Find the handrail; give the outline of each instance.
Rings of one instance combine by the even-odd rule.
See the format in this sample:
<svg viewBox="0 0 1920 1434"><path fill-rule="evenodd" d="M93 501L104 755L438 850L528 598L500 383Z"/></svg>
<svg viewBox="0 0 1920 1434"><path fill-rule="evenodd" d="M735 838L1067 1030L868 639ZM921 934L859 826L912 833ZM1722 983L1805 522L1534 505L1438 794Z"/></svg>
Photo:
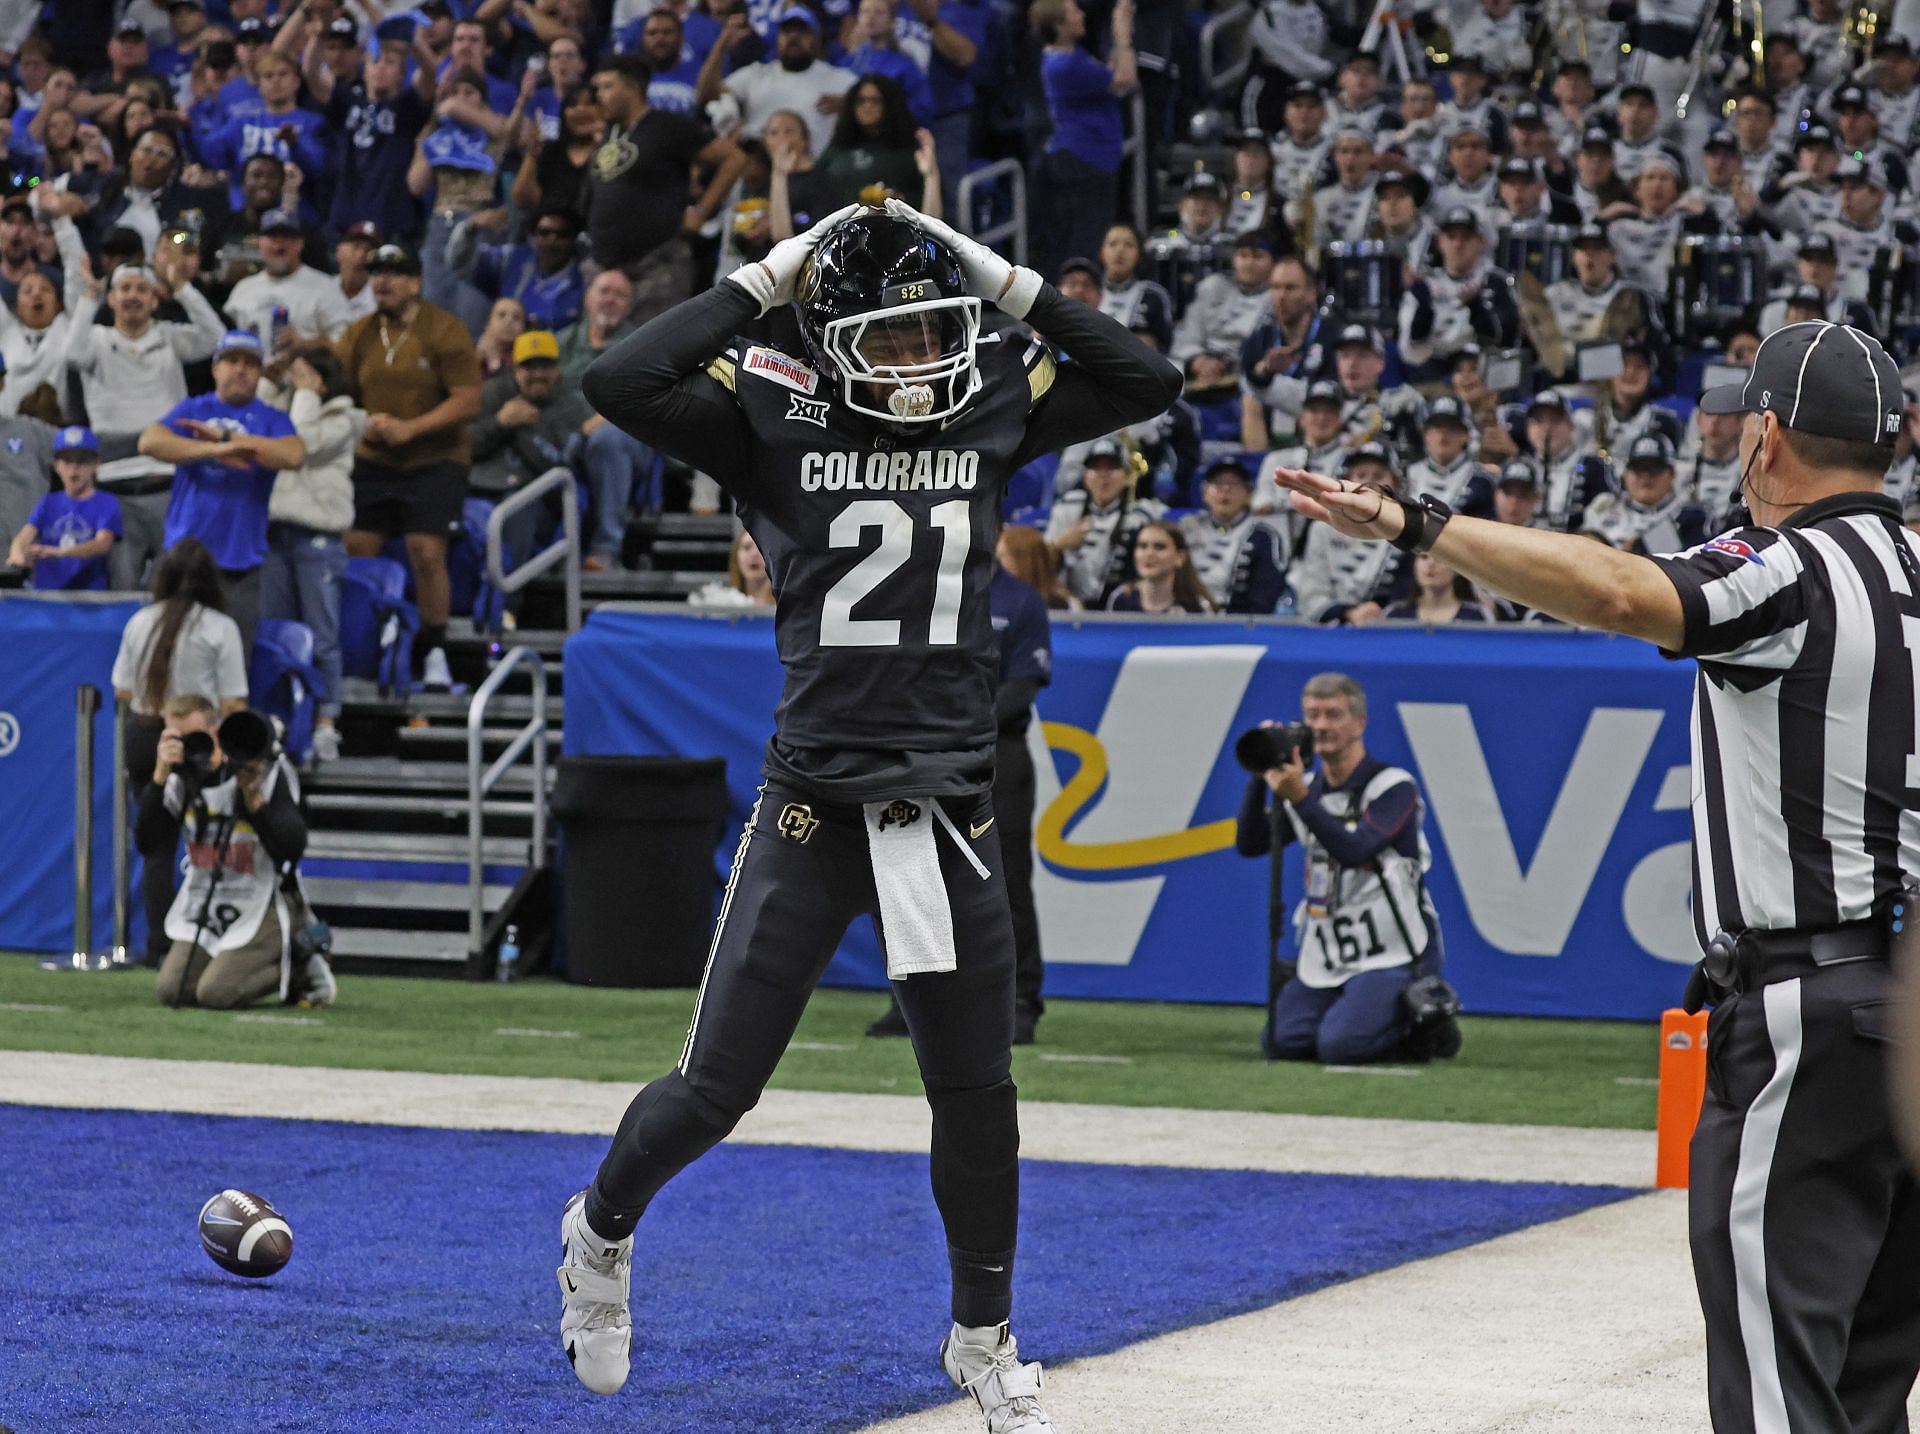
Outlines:
<svg viewBox="0 0 1920 1434"><path fill-rule="evenodd" d="M1200 93L1208 100L1232 96L1240 89L1250 65L1251 46L1245 43L1245 29L1251 25L1252 7L1242 2L1218 13L1203 26L1198 37ZM1237 31L1242 42L1237 59L1223 67L1218 64L1218 51L1227 39L1229 30Z"/></svg>
<svg viewBox="0 0 1920 1434"><path fill-rule="evenodd" d="M1122 162L1133 159L1130 186L1134 227L1138 233L1145 234L1148 230L1150 217L1148 168L1149 156L1145 138L1147 121L1143 90L1137 84L1128 97L1127 112L1131 119L1131 133L1122 146Z"/></svg>
<svg viewBox="0 0 1920 1434"><path fill-rule="evenodd" d="M484 927L483 802L529 745L533 754L533 794L530 866L537 869L546 866L547 736L548 677L545 662L531 646L510 646L470 700L468 715L468 807L469 950L476 958L481 951ZM483 770L485 716L489 705L513 671L524 663L531 665L533 680L533 708L531 718L499 756ZM489 559L495 549L490 531Z"/></svg>
<svg viewBox="0 0 1920 1434"><path fill-rule="evenodd" d="M972 234L981 243L996 247L1005 239L1012 238L1014 263L1026 265L1028 254L1028 223L1025 169L1019 160L1007 158L970 172L959 181L955 191L956 226L969 233L974 213L973 203L978 189L1004 178L1011 182L1012 215L1008 220Z"/></svg>
<svg viewBox="0 0 1920 1434"><path fill-rule="evenodd" d="M573 473L565 467L554 467L498 503L488 520L486 561L489 578L503 595L516 592L557 563L564 563L567 631L577 631L581 624L580 539L578 498ZM562 532L552 545L528 558L509 574L502 570L503 532L506 521L520 510L536 503L557 487L561 492Z"/></svg>

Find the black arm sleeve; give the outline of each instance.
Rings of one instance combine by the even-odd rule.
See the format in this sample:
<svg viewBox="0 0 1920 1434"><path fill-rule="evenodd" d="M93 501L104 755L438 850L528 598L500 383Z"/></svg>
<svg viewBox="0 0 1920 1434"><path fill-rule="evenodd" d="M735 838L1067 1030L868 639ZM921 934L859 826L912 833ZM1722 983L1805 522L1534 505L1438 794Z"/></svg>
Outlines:
<svg viewBox="0 0 1920 1434"><path fill-rule="evenodd" d="M597 359L582 377L582 392L598 412L636 438L715 477L724 485L738 479L747 468L748 444L739 406L728 385L704 372L738 331L757 316L757 302L741 288L725 281L661 314Z"/></svg>
<svg viewBox="0 0 1920 1434"><path fill-rule="evenodd" d="M1050 284L1044 284L1028 316L1033 326L1072 358L1059 364L1053 383L1034 408L1025 440L1009 465L1015 470L1039 455L1107 434L1165 411L1181 396L1183 381L1179 368L1146 346L1112 318L1080 302L1062 297Z"/></svg>
<svg viewBox="0 0 1920 1434"><path fill-rule="evenodd" d="M277 868L299 861L304 853L308 835L305 823L286 781L275 782L273 793L259 809L248 814L248 819L258 836L260 843Z"/></svg>
<svg viewBox="0 0 1920 1434"><path fill-rule="evenodd" d="M1275 821L1269 809L1269 790L1263 775L1254 775L1249 779L1236 820L1236 851L1245 858L1266 855L1274 849L1276 827L1281 835L1281 847L1287 845L1293 838L1292 824L1286 820Z"/></svg>
<svg viewBox="0 0 1920 1434"><path fill-rule="evenodd" d="M138 804L133 835L136 850L144 856L152 857L157 854L171 854L179 840L181 823L166 807L164 784L150 784L143 789Z"/></svg>

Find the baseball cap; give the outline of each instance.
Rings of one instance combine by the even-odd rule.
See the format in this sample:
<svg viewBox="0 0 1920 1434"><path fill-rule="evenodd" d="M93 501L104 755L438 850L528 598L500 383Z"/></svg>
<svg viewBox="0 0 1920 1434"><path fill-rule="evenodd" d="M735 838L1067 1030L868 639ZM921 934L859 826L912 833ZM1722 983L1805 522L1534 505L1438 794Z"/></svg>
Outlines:
<svg viewBox="0 0 1920 1434"><path fill-rule="evenodd" d="M264 358L263 345L258 335L248 330L231 330L224 334L214 351L213 358L217 360L229 354L243 353L261 362Z"/></svg>
<svg viewBox="0 0 1920 1434"><path fill-rule="evenodd" d="M1827 304L1827 296L1818 285L1804 283L1795 285L1788 293L1785 302L1788 306L1809 306L1824 315Z"/></svg>
<svg viewBox="0 0 1920 1434"><path fill-rule="evenodd" d="M1673 449L1665 437L1656 433L1648 433L1635 440L1630 447L1626 467L1672 467Z"/></svg>
<svg viewBox="0 0 1920 1434"><path fill-rule="evenodd" d="M1501 163L1498 172L1499 179L1503 181L1513 179L1524 181L1532 181L1538 178L1538 171L1533 161L1521 156L1510 156Z"/></svg>
<svg viewBox="0 0 1920 1434"><path fill-rule="evenodd" d="M1642 155L1639 173L1657 169L1664 170L1676 178L1684 179L1684 168L1678 159L1665 149L1655 148Z"/></svg>
<svg viewBox="0 0 1920 1434"><path fill-rule="evenodd" d="M358 26L350 16L342 14L335 17L328 25L324 33L326 38L343 40L349 44L357 43L359 35Z"/></svg>
<svg viewBox="0 0 1920 1434"><path fill-rule="evenodd" d="M1491 139L1486 126L1477 120L1468 119L1455 123L1447 140L1449 146L1463 138L1476 139L1490 145Z"/></svg>
<svg viewBox="0 0 1920 1434"><path fill-rule="evenodd" d="M9 194L4 200L0 200L0 215L6 215L18 210L26 210L30 217L33 212L33 205L26 194Z"/></svg>
<svg viewBox="0 0 1920 1434"><path fill-rule="evenodd" d="M1062 263L1059 276L1063 279L1069 274L1080 273L1090 276L1097 285L1105 281L1102 271L1088 258L1077 256L1069 258Z"/></svg>
<svg viewBox="0 0 1920 1434"><path fill-rule="evenodd" d="M361 221L347 227L340 237L357 239L378 247L381 241L381 235L378 225L372 221Z"/></svg>
<svg viewBox="0 0 1920 1434"><path fill-rule="evenodd" d="M1414 170L1404 171L1387 170L1379 174L1375 182L1375 194L1393 186L1405 189L1418 208L1424 208L1431 194L1431 186L1425 176Z"/></svg>
<svg viewBox="0 0 1920 1434"><path fill-rule="evenodd" d="M1849 159L1841 163L1836 170L1836 177L1840 183L1858 183L1870 185L1883 191L1888 188L1888 179L1883 166L1878 160L1867 160Z"/></svg>
<svg viewBox="0 0 1920 1434"><path fill-rule="evenodd" d="M1235 249L1256 249L1270 255L1276 254L1276 245L1272 236L1266 232L1258 229L1251 229L1243 232L1237 236L1234 242Z"/></svg>
<svg viewBox="0 0 1920 1434"><path fill-rule="evenodd" d="M1302 407L1316 403L1329 403L1338 407L1344 399L1344 391L1338 382L1330 379L1319 379L1309 384L1302 401Z"/></svg>
<svg viewBox="0 0 1920 1434"><path fill-rule="evenodd" d="M85 425L72 425L60 429L56 434L53 445L53 451L56 456L71 452L86 452L95 454L99 453L99 443L93 430Z"/></svg>
<svg viewBox="0 0 1920 1434"><path fill-rule="evenodd" d="M271 29L265 20L258 17L249 17L240 21L235 25L234 38L236 43L247 44L265 44L271 39Z"/></svg>
<svg viewBox="0 0 1920 1434"><path fill-rule="evenodd" d="M168 0L166 7L169 11L181 8L192 8L205 11L205 0Z"/></svg>
<svg viewBox="0 0 1920 1434"><path fill-rule="evenodd" d="M1738 141L1732 130L1724 127L1716 127L1709 134L1703 146L1703 150L1725 149L1738 151Z"/></svg>
<svg viewBox="0 0 1920 1434"><path fill-rule="evenodd" d="M1109 461L1125 465L1130 464L1130 457L1125 446L1119 439L1110 436L1097 439L1088 445L1082 462L1089 465L1097 461Z"/></svg>
<svg viewBox="0 0 1920 1434"><path fill-rule="evenodd" d="M1470 229L1477 233L1480 232L1479 220L1473 210L1463 205L1456 205L1449 208L1443 213L1438 228L1442 231L1460 228Z"/></svg>
<svg viewBox="0 0 1920 1434"><path fill-rule="evenodd" d="M137 38L145 41L146 35L145 28L138 19L129 17L121 20L116 26L113 32L113 37L117 39L128 39Z"/></svg>
<svg viewBox="0 0 1920 1434"><path fill-rule="evenodd" d="M1700 398L1699 409L1712 415L1772 411L1787 428L1812 435L1888 444L1902 429L1904 397L1898 367L1877 339L1852 327L1821 321L1788 324L1764 338L1745 382L1708 389Z"/></svg>
<svg viewBox="0 0 1920 1434"><path fill-rule="evenodd" d="M1545 123L1542 107L1536 101L1526 100L1515 105L1510 116L1510 121L1513 126L1537 127Z"/></svg>
<svg viewBox="0 0 1920 1434"><path fill-rule="evenodd" d="M529 330L516 337L512 350L513 362L518 365L540 362L558 362L560 357L559 347L555 335L548 330Z"/></svg>
<svg viewBox="0 0 1920 1434"><path fill-rule="evenodd" d="M1464 69L1484 73L1485 65L1483 57L1474 51L1456 51L1451 56L1447 67L1450 71Z"/></svg>
<svg viewBox="0 0 1920 1434"><path fill-rule="evenodd" d="M1529 417L1538 410L1545 408L1562 415L1569 413L1565 396L1556 389L1547 388L1534 395L1528 404L1526 412Z"/></svg>
<svg viewBox="0 0 1920 1434"><path fill-rule="evenodd" d="M1830 261L1837 261L1837 251L1832 235L1816 231L1803 237L1798 248L1798 256L1802 258L1824 258Z"/></svg>
<svg viewBox="0 0 1920 1434"><path fill-rule="evenodd" d="M1817 123L1807 125L1799 134L1795 142L1795 149L1809 145L1825 145L1831 147L1834 143L1833 134L1827 125Z"/></svg>
<svg viewBox="0 0 1920 1434"><path fill-rule="evenodd" d="M1339 330L1333 346L1336 350L1352 346L1363 346L1377 353L1385 353L1385 344L1378 330L1366 323L1347 323Z"/></svg>
<svg viewBox="0 0 1920 1434"><path fill-rule="evenodd" d="M1914 51L1913 43L1906 35L1895 31L1883 37L1875 36L1875 52L1882 55L1890 51L1897 51L1911 55Z"/></svg>
<svg viewBox="0 0 1920 1434"><path fill-rule="evenodd" d="M812 10L803 5L788 5L776 16L776 27L792 23L802 23L817 31L820 29L819 20Z"/></svg>
<svg viewBox="0 0 1920 1434"><path fill-rule="evenodd" d="M1440 423L1452 423L1470 430L1474 427L1469 409L1456 397L1447 393L1434 398L1428 403L1423 424L1429 426Z"/></svg>
<svg viewBox="0 0 1920 1434"><path fill-rule="evenodd" d="M1292 85L1287 92L1286 98L1289 103L1296 101L1310 101L1314 103L1324 104L1324 94L1320 87L1311 81L1301 80Z"/></svg>
<svg viewBox="0 0 1920 1434"><path fill-rule="evenodd" d="M1835 91L1831 101L1832 108L1836 111L1848 109L1865 109L1869 107L1868 99L1864 89L1857 85L1850 84L1841 87Z"/></svg>
<svg viewBox="0 0 1920 1434"><path fill-rule="evenodd" d="M1508 461L1500 470L1495 487L1522 485L1536 491L1541 485L1541 475L1536 461L1527 457L1516 457Z"/></svg>
<svg viewBox="0 0 1920 1434"><path fill-rule="evenodd" d="M368 265L370 273L392 273L418 277L422 273L418 259L405 245L389 242L379 246L369 258Z"/></svg>
<svg viewBox="0 0 1920 1434"><path fill-rule="evenodd" d="M1590 125L1582 132L1581 149L1598 148L1612 152L1613 138L1607 129L1598 125Z"/></svg>
<svg viewBox="0 0 1920 1434"><path fill-rule="evenodd" d="M1346 454L1341 465L1343 473L1363 463L1371 461L1382 464L1397 476L1401 472L1398 456L1394 449L1377 441L1369 441L1355 447Z"/></svg>
<svg viewBox="0 0 1920 1434"><path fill-rule="evenodd" d="M1631 97L1643 98L1650 102L1654 100L1654 92L1650 86L1644 83L1636 82L1630 82L1621 86L1617 92L1617 99L1623 101Z"/></svg>
<svg viewBox="0 0 1920 1434"><path fill-rule="evenodd" d="M1218 458L1208 464L1204 472L1204 481L1211 481L1223 474L1232 474L1251 487L1254 480L1252 471L1241 458L1229 455Z"/></svg>
<svg viewBox="0 0 1920 1434"><path fill-rule="evenodd" d="M1608 228L1602 223L1589 222L1579 226L1575 232L1572 241L1574 248L1585 244L1599 244L1611 249L1613 244Z"/></svg>
<svg viewBox="0 0 1920 1434"><path fill-rule="evenodd" d="M1219 178L1203 170L1190 174L1182 184L1181 193L1183 197L1198 193L1205 193L1217 198L1224 198L1225 188Z"/></svg>
<svg viewBox="0 0 1920 1434"><path fill-rule="evenodd" d="M1240 130L1235 139L1236 147L1245 147L1251 145L1255 145L1264 149L1268 147L1269 141L1265 131L1257 127L1251 127Z"/></svg>
<svg viewBox="0 0 1920 1434"><path fill-rule="evenodd" d="M297 210L287 207L281 207L269 211L262 217L258 232L263 235L278 234L288 234L299 235L304 232Z"/></svg>

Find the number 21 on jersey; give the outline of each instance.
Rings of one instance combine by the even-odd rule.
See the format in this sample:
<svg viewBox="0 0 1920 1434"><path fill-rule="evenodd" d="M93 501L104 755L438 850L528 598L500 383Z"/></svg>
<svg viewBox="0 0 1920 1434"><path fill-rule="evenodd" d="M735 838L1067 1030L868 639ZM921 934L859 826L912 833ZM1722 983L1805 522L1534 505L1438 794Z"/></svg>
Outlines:
<svg viewBox="0 0 1920 1434"><path fill-rule="evenodd" d="M914 518L893 500L863 499L852 502L831 522L828 545L836 549L862 546L866 530L878 527L881 541L834 585L823 601L819 642L826 647L895 646L901 642L900 618L855 618L852 610L911 560L915 536ZM971 521L967 499L946 501L933 507L928 517L941 534L941 552L930 595L928 644L936 647L957 644L965 562L971 542ZM922 597L916 594L895 607L896 612L910 602L916 609Z"/></svg>

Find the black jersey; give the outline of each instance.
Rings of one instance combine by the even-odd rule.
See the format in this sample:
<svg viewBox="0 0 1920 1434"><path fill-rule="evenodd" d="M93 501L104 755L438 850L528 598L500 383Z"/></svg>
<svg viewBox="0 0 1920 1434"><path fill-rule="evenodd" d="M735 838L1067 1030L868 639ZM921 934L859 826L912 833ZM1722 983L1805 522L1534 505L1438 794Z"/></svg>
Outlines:
<svg viewBox="0 0 1920 1434"><path fill-rule="evenodd" d="M584 379L587 395L604 415L639 439L710 474L731 493L766 560L777 597L775 633L787 678L768 752L769 771L843 800L975 792L990 786L995 738L995 654L988 599L1005 482L1032 458L1154 416L1180 396L1180 373L1110 319L1044 285L1030 321L1073 358L1057 361L1046 346L1014 333L982 338L977 359L982 388L965 410L942 425L889 426L844 405L833 381L794 355L738 337L757 312L752 297L724 282L652 321L597 361Z"/></svg>

